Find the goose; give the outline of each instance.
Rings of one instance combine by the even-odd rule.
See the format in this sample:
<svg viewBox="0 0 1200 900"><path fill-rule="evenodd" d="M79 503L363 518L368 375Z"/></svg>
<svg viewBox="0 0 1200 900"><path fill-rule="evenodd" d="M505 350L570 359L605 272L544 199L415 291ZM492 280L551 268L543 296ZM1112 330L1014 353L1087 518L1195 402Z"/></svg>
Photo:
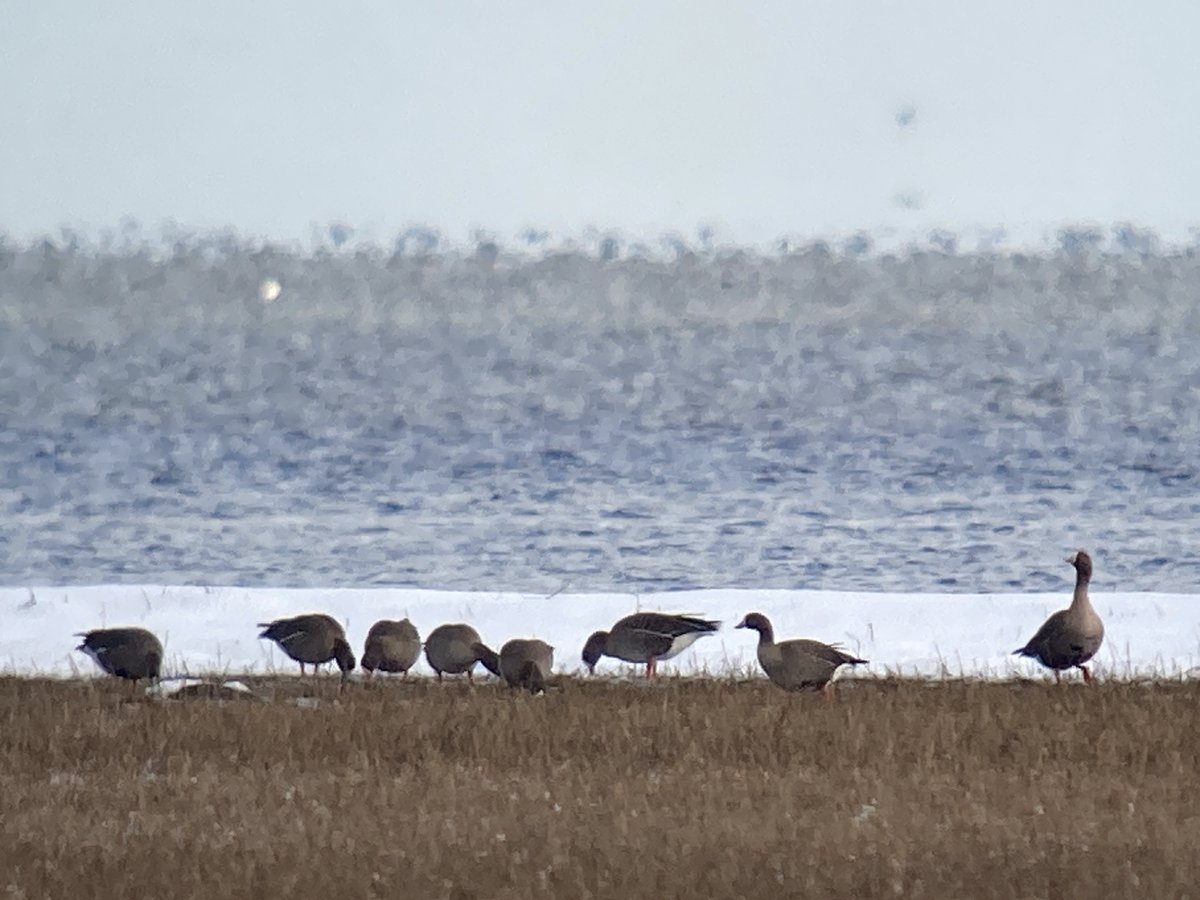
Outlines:
<svg viewBox="0 0 1200 900"><path fill-rule="evenodd" d="M546 681L551 675L554 648L541 640L533 639L512 639L505 643L497 655L482 643L474 645L481 663L492 672L503 678L510 687L523 689L535 694L544 692Z"/></svg>
<svg viewBox="0 0 1200 900"><path fill-rule="evenodd" d="M1056 682L1061 682L1061 671L1075 666L1080 669L1086 682L1092 682L1092 676L1086 664L1100 648L1104 635L1103 623L1090 602L1088 587L1093 571L1091 556L1085 551L1080 549L1065 559L1076 569L1076 581L1072 601L1069 607L1052 614L1025 646L1015 651L1015 655L1033 658L1054 671Z"/></svg>
<svg viewBox="0 0 1200 900"><path fill-rule="evenodd" d="M301 676L305 675L305 664L311 664L315 675L322 663L334 660L341 671L344 679L355 666L356 661L341 625L332 617L322 614L306 614L288 618L284 618L257 624L263 630L258 637L272 640L291 658L299 663Z"/></svg>
<svg viewBox="0 0 1200 900"><path fill-rule="evenodd" d="M758 632L757 658L768 678L779 687L790 690L819 690L828 697L828 686L838 668L844 665L860 665L869 662L846 653L836 646L809 639L793 639L775 642L772 624L764 614L754 612L746 615L736 627L750 629Z"/></svg>
<svg viewBox="0 0 1200 900"><path fill-rule="evenodd" d="M632 614L616 622L609 631L597 631L588 638L582 653L583 661L592 674L601 656L606 655L629 662L646 664L646 679L655 677L657 662L676 656L700 638L716 632L720 625L720 621L708 620L690 615L675 615L651 612Z"/></svg>
<svg viewBox="0 0 1200 900"><path fill-rule="evenodd" d="M418 631L408 618L400 620L380 620L371 627L365 641L361 664L368 679L376 671L406 674L419 658L421 643Z"/></svg>
<svg viewBox="0 0 1200 900"><path fill-rule="evenodd" d="M496 654L482 643L479 633L471 626L461 623L440 625L428 635L425 644L426 660L436 673L439 682L443 680L443 674L455 675L466 673L469 682L473 680L472 673L476 663L484 662L485 667L494 674L499 674L498 666L494 668ZM487 652L481 655L480 648Z"/></svg>
<svg viewBox="0 0 1200 900"><path fill-rule="evenodd" d="M158 680L164 655L162 643L148 630L138 627L120 627L87 631L76 635L84 639L76 649L85 653L106 673L135 682L142 679Z"/></svg>

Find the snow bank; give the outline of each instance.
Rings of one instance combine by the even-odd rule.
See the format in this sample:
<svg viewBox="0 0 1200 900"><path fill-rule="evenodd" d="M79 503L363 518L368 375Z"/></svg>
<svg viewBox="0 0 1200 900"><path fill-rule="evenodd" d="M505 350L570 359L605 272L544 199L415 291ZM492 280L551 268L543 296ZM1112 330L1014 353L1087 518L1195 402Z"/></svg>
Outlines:
<svg viewBox="0 0 1200 900"><path fill-rule="evenodd" d="M378 619L408 616L423 635L444 622L469 621L494 648L513 637L539 637L556 647L556 670L570 672L581 668L579 653L588 634L637 609L693 613L723 620L722 630L661 667L664 673L755 672L754 633L733 628L745 613L758 610L771 617L778 638L811 637L840 644L872 662L855 674L1002 678L1043 672L1036 663L1012 656L1050 613L1067 605L1070 594L894 594L775 590L706 590L637 595L612 593L535 595L506 592L458 592L415 589L288 589L143 585L145 586L0 587L0 672L66 676L95 672L93 663L75 650L75 633L97 627L140 625L157 633L166 647L165 674L296 672L296 667L272 643L257 639L256 622L304 612L327 612L342 622L357 653L370 625ZM1200 675L1200 598L1189 594L1093 593L1093 602L1106 624L1106 642L1094 661L1097 674L1112 677ZM598 668L609 673L629 667L607 657ZM431 674L422 658L414 673Z"/></svg>

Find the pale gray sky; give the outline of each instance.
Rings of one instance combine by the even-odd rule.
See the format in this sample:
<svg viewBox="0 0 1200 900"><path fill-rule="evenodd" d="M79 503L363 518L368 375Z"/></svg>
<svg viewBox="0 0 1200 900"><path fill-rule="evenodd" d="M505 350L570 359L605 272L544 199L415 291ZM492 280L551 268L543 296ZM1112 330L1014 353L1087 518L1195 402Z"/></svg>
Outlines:
<svg viewBox="0 0 1200 900"><path fill-rule="evenodd" d="M425 221L463 238L476 226L507 236L528 225L577 232L589 225L655 232L713 223L720 234L744 240L888 227L1006 225L1129 219L1168 231L1200 222L1200 52L1200 4L1088 2L753 2L422 3L352 2L59 2L0 4L0 228L18 236L55 230L61 223L95 230L130 214L151 226L168 217L195 229L226 226L273 237L305 237L312 223L345 220L385 238L402 225ZM895 116L908 103L917 115L903 128ZM904 208L897 195L915 197L919 209Z"/></svg>

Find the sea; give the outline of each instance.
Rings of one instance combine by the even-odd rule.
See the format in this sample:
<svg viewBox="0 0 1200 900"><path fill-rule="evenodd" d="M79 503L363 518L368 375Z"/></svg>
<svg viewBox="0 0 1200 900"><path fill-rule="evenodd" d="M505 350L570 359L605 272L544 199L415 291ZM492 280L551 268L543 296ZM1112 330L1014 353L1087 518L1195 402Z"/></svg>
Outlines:
<svg viewBox="0 0 1200 900"><path fill-rule="evenodd" d="M1072 573L1063 558L1078 547L1093 553L1098 591L1200 592L1200 247L1162 245L1124 229L1068 229L1040 248L960 247L950 236L883 248L868 235L758 247L597 235L505 245L488 239L453 246L418 228L386 243L275 244L230 232L149 237L126 230L90 241L68 232L41 240L0 239L0 585L160 584L308 588L419 587L428 589L640 593L721 588L957 593L1067 591Z"/></svg>

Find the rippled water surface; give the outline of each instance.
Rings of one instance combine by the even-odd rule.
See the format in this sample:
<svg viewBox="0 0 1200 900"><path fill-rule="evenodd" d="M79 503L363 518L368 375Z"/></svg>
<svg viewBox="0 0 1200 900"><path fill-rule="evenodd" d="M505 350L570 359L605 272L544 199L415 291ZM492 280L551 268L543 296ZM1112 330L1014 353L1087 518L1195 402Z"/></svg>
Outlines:
<svg viewBox="0 0 1200 900"><path fill-rule="evenodd" d="M1065 588L1070 572L1061 557L1078 545L1095 551L1098 590L1196 590L1200 584L1197 438L1200 433L1200 265L1190 252L1154 256L1098 253L848 256L819 246L767 257L739 251L661 261L567 253L526 260L493 253L421 256L313 253L204 241L167 252L0 246L0 580L9 583L186 582L300 586L385 584L539 591L741 586L957 592ZM258 296L263 279L279 278L284 290L273 304Z"/></svg>

